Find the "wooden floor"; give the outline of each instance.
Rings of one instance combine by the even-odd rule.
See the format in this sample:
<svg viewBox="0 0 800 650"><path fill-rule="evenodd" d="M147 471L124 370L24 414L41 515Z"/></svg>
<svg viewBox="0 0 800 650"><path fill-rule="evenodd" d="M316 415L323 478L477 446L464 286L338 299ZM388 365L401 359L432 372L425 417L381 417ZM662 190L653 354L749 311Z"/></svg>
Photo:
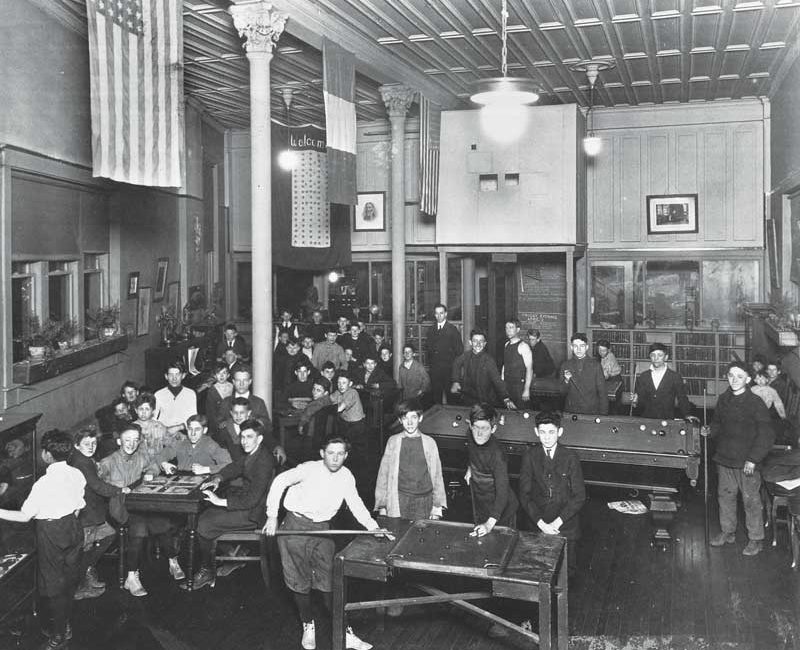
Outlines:
<svg viewBox="0 0 800 650"><path fill-rule="evenodd" d="M665 552L650 546L650 525L646 516L625 515L609 509L606 501L621 498L620 493L589 488L590 498L583 512L583 538L577 549L577 574L570 584L570 648L575 650L660 649L800 650L800 572L791 571L786 530L778 529L778 548L768 547L754 559L740 555L746 538L741 525L736 545L714 550L705 546L702 497L692 492L687 494L673 530L677 539ZM99 599L76 602L72 650L276 650L300 648L300 624L282 583L266 593L255 565L249 565L228 577L218 579L216 588L189 595L179 590L168 578L165 561L155 561L143 571L143 580L152 595L136 599L114 588ZM406 650L496 650L527 647L516 639L492 640L486 636L487 623L443 606L407 609L401 617L382 619L372 612L358 612L350 618L358 634L379 649ZM35 621L24 629L0 629L0 648L34 649L42 640ZM330 648L330 624L321 622L317 628L318 649ZM105 580L114 579L113 561L100 565ZM367 593L372 587L366 584L360 590Z"/></svg>

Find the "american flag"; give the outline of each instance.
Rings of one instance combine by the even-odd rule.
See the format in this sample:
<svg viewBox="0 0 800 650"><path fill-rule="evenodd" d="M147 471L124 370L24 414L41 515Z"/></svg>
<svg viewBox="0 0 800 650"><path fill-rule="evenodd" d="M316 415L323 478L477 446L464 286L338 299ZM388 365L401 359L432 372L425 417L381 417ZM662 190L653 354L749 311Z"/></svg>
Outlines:
<svg viewBox="0 0 800 650"><path fill-rule="evenodd" d="M440 147L441 115L441 108L420 94L420 146L419 150L420 162L419 190L420 200L420 212L432 216L436 216L438 208L438 190Z"/></svg>
<svg viewBox="0 0 800 650"><path fill-rule="evenodd" d="M92 136L94 175L139 185L178 187L183 184L184 110L182 68L182 0L86 0L89 28Z"/></svg>

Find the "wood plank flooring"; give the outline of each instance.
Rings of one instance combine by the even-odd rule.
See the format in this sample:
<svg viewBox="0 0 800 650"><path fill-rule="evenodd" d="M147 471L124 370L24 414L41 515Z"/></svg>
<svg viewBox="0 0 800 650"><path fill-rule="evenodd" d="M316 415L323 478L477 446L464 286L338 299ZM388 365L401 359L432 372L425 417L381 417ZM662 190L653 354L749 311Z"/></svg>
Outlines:
<svg viewBox="0 0 800 650"><path fill-rule="evenodd" d="M791 571L786 528L778 528L779 547L766 546L761 555L750 559L740 554L746 540L742 524L735 545L716 550L705 546L702 495L692 490L686 491L673 530L676 540L664 551L651 547L649 518L622 514L607 508L607 501L622 498L618 491L589 488L589 499L582 515L583 536L576 549L577 572L570 584L570 649L579 650L800 650L800 572ZM75 602L73 650L279 650L300 648L300 625L293 605L280 580L268 593L263 587L257 567L250 565L217 582L217 588L188 595L180 590L169 579L165 561L153 561L141 572L150 596L138 599L113 587L99 599ZM503 650L526 647L521 639L488 639L484 621L445 606L407 608L401 617L382 619L372 612L355 612L350 620L360 637L374 644L375 650ZM0 629L0 649L32 650L45 639L38 634L38 621ZM317 648L330 649L330 625L318 602ZM102 576L113 585L115 564L108 559L100 566ZM352 597L372 596L374 585L358 585ZM452 506L451 515L464 514L464 503ZM715 507L712 511L712 533L718 530ZM523 616L521 608L512 605L512 615Z"/></svg>

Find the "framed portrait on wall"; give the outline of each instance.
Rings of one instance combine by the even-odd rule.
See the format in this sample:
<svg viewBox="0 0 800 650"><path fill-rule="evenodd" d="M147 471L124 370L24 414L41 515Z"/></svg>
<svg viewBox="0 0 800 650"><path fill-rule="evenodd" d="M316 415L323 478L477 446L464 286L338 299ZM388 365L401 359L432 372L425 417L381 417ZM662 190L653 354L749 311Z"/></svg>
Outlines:
<svg viewBox="0 0 800 650"><path fill-rule="evenodd" d="M366 192L357 194L357 204L355 208L354 225L354 232L371 231L386 231L385 210L385 192Z"/></svg>
<svg viewBox="0 0 800 650"><path fill-rule="evenodd" d="M650 195L646 196L647 206L647 222L648 234L698 233L697 194L675 195Z"/></svg>
<svg viewBox="0 0 800 650"><path fill-rule="evenodd" d="M168 284L167 295L167 304L172 309L175 316L180 319L181 317L180 294L180 282L176 281Z"/></svg>
<svg viewBox="0 0 800 650"><path fill-rule="evenodd" d="M127 298L130 299L137 298L139 293L139 284L140 272L130 272L128 276Z"/></svg>
<svg viewBox="0 0 800 650"><path fill-rule="evenodd" d="M156 274L155 290L153 300L155 303L164 299L167 283L167 278L169 261L169 257L163 257L158 259Z"/></svg>
<svg viewBox="0 0 800 650"><path fill-rule="evenodd" d="M139 290L139 295L137 307L137 336L141 336L149 334L149 324L153 289L150 287L141 287Z"/></svg>

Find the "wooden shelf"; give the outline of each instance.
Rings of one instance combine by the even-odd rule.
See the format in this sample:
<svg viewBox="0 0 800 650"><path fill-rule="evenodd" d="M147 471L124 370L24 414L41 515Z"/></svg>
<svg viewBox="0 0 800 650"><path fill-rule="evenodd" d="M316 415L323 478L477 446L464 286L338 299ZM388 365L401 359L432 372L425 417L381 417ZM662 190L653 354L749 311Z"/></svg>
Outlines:
<svg viewBox="0 0 800 650"><path fill-rule="evenodd" d="M52 357L37 361L26 361L15 363L13 367L13 379L15 383L27 385L42 381L59 375L87 364L92 363L112 354L126 349L128 345L127 335L120 335L100 340L87 342L79 346L55 353Z"/></svg>

